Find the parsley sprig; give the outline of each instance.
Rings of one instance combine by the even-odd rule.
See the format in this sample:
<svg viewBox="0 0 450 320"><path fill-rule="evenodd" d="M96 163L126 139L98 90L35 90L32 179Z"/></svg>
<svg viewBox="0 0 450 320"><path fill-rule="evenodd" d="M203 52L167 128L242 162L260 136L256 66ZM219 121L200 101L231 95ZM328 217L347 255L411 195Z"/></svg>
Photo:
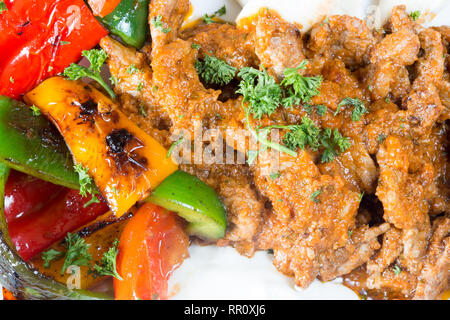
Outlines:
<svg viewBox="0 0 450 320"><path fill-rule="evenodd" d="M276 82L274 78L269 75L263 66L261 71L250 67L243 67L238 74L238 75L242 80L239 85L237 92L243 95L243 103L247 102L249 103L248 112L252 114L254 118L261 119L263 115L270 115L281 105L282 99L282 87Z"/></svg>
<svg viewBox="0 0 450 320"><path fill-rule="evenodd" d="M117 256L119 252L118 247L119 242L117 238L113 244L113 245L108 251L104 253L100 264L94 264L94 270L98 275L107 276L113 276L119 280L123 280L121 276L118 274L117 269L116 260L117 262Z"/></svg>
<svg viewBox="0 0 450 320"><path fill-rule="evenodd" d="M248 154L248 163L251 164L261 152L268 148L274 149L292 156L297 157L296 148L304 149L307 145L313 150L324 149L322 163L331 161L342 152L346 151L350 145L349 139L341 135L337 129L328 128L321 131L308 116L303 117L301 124L291 125L277 125L253 128L250 122L250 114L256 119L260 119L265 115L270 116L279 106L290 107L304 103L304 109L311 114L312 108L308 103L319 91L322 81L322 76L308 77L301 75L298 71L306 68L307 61L305 60L296 68L287 68L284 73L285 77L279 85L263 66L260 70L249 67L243 67L237 75L242 79L236 92L243 95L242 102L246 117L247 128L252 134L254 138L262 144L262 148L258 150L252 150ZM282 129L287 131L283 139L283 145L269 141L267 137L271 129ZM352 103L355 107L351 118L359 119L362 114L367 112L363 103L355 103L352 99L341 102L345 104ZM323 116L327 110L325 106L319 104L316 108L319 115Z"/></svg>
<svg viewBox="0 0 450 320"><path fill-rule="evenodd" d="M321 160L324 163L333 161L341 152L344 152L351 146L349 138L341 135L337 129L325 128L321 134L320 139L321 144L324 149Z"/></svg>
<svg viewBox="0 0 450 320"><path fill-rule="evenodd" d="M320 145L319 137L320 139L320 130L308 116L303 116L301 125L293 125L289 127L290 131L285 134L283 141L286 146L294 151L298 148L304 149L308 144L313 150L317 150Z"/></svg>
<svg viewBox="0 0 450 320"><path fill-rule="evenodd" d="M5 2L2 0L0 2L0 13L5 12L3 11L8 11L8 9Z"/></svg>
<svg viewBox="0 0 450 320"><path fill-rule="evenodd" d="M286 98L283 99L283 105L287 107L292 107L299 104L302 102L308 103L311 99L311 98L319 94L319 89L321 85L322 81L322 76L315 76L307 77L302 75L297 71L305 69L307 64L307 60L303 60L299 66L295 68L286 68L284 71L284 78L281 83L281 85L287 88L289 93Z"/></svg>
<svg viewBox="0 0 450 320"><path fill-rule="evenodd" d="M156 28L162 32L166 34L170 32L172 30L170 27L166 28L163 26L162 17L163 16L160 15L153 17L151 20L152 25Z"/></svg>
<svg viewBox="0 0 450 320"><path fill-rule="evenodd" d="M218 17L222 16L226 14L226 9L225 5L221 7L221 8L214 12L214 14L210 15L206 14L203 16L203 20L205 24L210 24L216 22L213 20L217 17Z"/></svg>
<svg viewBox="0 0 450 320"><path fill-rule="evenodd" d="M196 60L195 67L197 72L204 81L210 84L225 85L229 83L233 79L236 74L237 70L235 67L231 66L224 61L211 55L204 55L204 60Z"/></svg>
<svg viewBox="0 0 450 320"><path fill-rule="evenodd" d="M89 266L92 259L92 255L88 251L90 244L87 244L78 234L74 234L68 233L65 239L63 246L66 250L66 253L51 249L41 254L44 261L44 267L49 268L51 260L56 260L60 259L64 257L64 261L63 265L61 269L61 277L66 272L67 268L73 265L78 266Z"/></svg>
<svg viewBox="0 0 450 320"><path fill-rule="evenodd" d="M340 108L340 107L346 105L350 105L354 107L351 116L352 121L357 122L355 121L360 121L362 115L369 112L368 111L363 103L360 99L347 97L342 100L338 105L335 115L339 114Z"/></svg>
<svg viewBox="0 0 450 320"><path fill-rule="evenodd" d="M86 50L82 51L82 56L86 57L90 63L89 68L73 63L65 69L63 74L67 77L72 80L78 80L84 77L90 78L98 82L107 92L114 100L116 96L114 92L106 83L102 78L100 72L102 66L108 57L107 53L101 49L93 49L88 51Z"/></svg>
<svg viewBox="0 0 450 320"><path fill-rule="evenodd" d="M409 16L414 20L412 21L417 21L419 18L421 14L421 11L414 11L409 14Z"/></svg>
<svg viewBox="0 0 450 320"><path fill-rule="evenodd" d="M85 208L89 206L90 204L94 203L98 203L100 202L97 196L99 192L95 184L93 179L90 177L88 168L83 167L80 163L74 166L75 173L76 172L77 172L79 176L80 189L79 192L83 197L87 197L89 193L92 196L90 201L85 204L84 206Z"/></svg>

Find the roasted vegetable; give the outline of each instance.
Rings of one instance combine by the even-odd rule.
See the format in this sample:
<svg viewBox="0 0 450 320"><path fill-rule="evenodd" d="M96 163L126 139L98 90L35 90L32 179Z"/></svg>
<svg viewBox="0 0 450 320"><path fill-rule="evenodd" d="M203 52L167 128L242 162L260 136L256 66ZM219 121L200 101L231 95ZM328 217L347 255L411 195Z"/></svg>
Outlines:
<svg viewBox="0 0 450 320"><path fill-rule="evenodd" d="M24 93L30 90L43 80L61 72L71 63L80 60L81 52L96 46L101 38L107 35L107 31L95 18L87 5L81 0L22 0L18 1L0 1L3 5L7 5L7 10L1 11L0 26L1 33L0 40L0 95L5 95L14 98L18 98Z"/></svg>
<svg viewBox="0 0 450 320"><path fill-rule="evenodd" d="M214 190L196 177L182 171L176 171L162 182L154 191L146 201L156 204L169 210L177 212L177 214L189 222L187 229L188 233L208 239L219 239L224 237L227 224L226 212L220 200Z"/></svg>
<svg viewBox="0 0 450 320"><path fill-rule="evenodd" d="M119 244L119 254L117 258L118 273L123 279L121 280L114 278L115 297L119 300L150 300L167 299L168 289L168 280L173 270L179 266L188 255L189 240L183 229L183 224L175 214L152 204L143 205L128 223L123 231Z"/></svg>
<svg viewBox="0 0 450 320"><path fill-rule="evenodd" d="M10 239L3 208L4 206L4 188L10 169L3 164L0 164L0 258L0 283L16 297L24 299L109 299L110 297L106 295L82 290L70 290L64 285L42 275L21 259L17 254Z"/></svg>
<svg viewBox="0 0 450 320"><path fill-rule="evenodd" d="M37 106L43 114L52 120L64 138L72 153L76 163L86 168L116 216L120 216L138 201L148 196L151 191L178 167L166 157L167 151L154 139L139 128L118 110L114 102L92 86L80 82L68 80L60 77L55 77L46 80L24 97L27 102Z"/></svg>
<svg viewBox="0 0 450 320"><path fill-rule="evenodd" d="M9 232L12 240L20 256L26 261L40 253L55 242L61 240L67 233L77 229L108 211L108 208L105 202L93 203L86 207L84 205L90 201L90 197L84 197L80 195L78 191L65 189L52 201L38 211L30 214L25 214L21 217L15 220L8 222Z"/></svg>
<svg viewBox="0 0 450 320"><path fill-rule="evenodd" d="M125 44L138 48L138 49L142 47L147 37L148 31L148 14L149 0L122 0L111 13L100 19L101 22L107 26L111 33L120 37Z"/></svg>
<svg viewBox="0 0 450 320"><path fill-rule="evenodd" d="M103 17L107 15L113 11L121 1L122 0L88 0L88 3L94 15L97 16Z"/></svg>
<svg viewBox="0 0 450 320"><path fill-rule="evenodd" d="M79 189L79 178L77 173L73 169L73 163L71 155L63 139L54 126L46 119L41 115L34 115L32 110L28 107L21 103L4 96L0 96L0 161L14 169L53 183L75 189Z"/></svg>
<svg viewBox="0 0 450 320"><path fill-rule="evenodd" d="M90 244L88 250L92 257L91 266L82 266L80 269L80 288L85 289L91 287L106 278L92 271L92 266L95 263L99 264L104 253L108 251L113 245L116 239L119 239L122 232L128 221L128 215L124 215L119 219L105 220L101 218L90 223L83 228L79 229L78 234L83 238L86 243ZM29 262L40 272L64 284L70 275L66 271L65 275L61 275L61 269L65 259L53 261L47 269L40 254ZM50 249L64 252L62 243L55 243Z"/></svg>

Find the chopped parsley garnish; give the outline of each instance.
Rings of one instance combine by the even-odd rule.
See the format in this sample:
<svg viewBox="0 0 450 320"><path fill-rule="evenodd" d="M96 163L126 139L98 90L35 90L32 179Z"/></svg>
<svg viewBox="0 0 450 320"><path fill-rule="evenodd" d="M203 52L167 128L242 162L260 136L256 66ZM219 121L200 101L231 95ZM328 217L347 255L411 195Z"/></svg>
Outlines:
<svg viewBox="0 0 450 320"><path fill-rule="evenodd" d="M237 70L235 67L229 65L224 61L213 56L205 55L203 60L196 60L195 67L197 72L204 81L210 84L225 85L229 83L233 79L236 74Z"/></svg>
<svg viewBox="0 0 450 320"><path fill-rule="evenodd" d="M98 275L107 276L112 276L118 279L119 280L123 280L118 273L116 264L117 256L119 252L118 248L118 239L116 239L113 244L113 245L108 251L104 253L100 264L94 264L94 270Z"/></svg>
<svg viewBox="0 0 450 320"><path fill-rule="evenodd" d="M89 68L72 63L70 66L65 69L63 74L67 77L72 80L78 80L84 77L88 77L98 82L108 93L114 99L116 96L114 92L105 82L102 78L100 72L102 66L108 57L107 53L101 49L93 49L91 50L82 52L82 56L86 57L89 60L90 64Z"/></svg>
<svg viewBox="0 0 450 320"><path fill-rule="evenodd" d="M281 176L282 175L278 172L270 174L270 178L271 180L275 180Z"/></svg>
<svg viewBox="0 0 450 320"><path fill-rule="evenodd" d="M171 155L176 146L177 146L185 141L185 139L183 136L181 137L171 145L167 152L166 157L169 158L170 158Z"/></svg>
<svg viewBox="0 0 450 320"><path fill-rule="evenodd" d="M322 76L306 77L297 72L301 69L306 69L307 60L303 60L299 66L295 68L286 68L284 71L284 78L281 83L282 86L287 87L291 87L292 90L289 95L290 99L286 100L286 102L282 104L286 106L292 107L293 98L294 96L299 101L295 104L299 104L301 102L309 102L311 98L319 94L319 89L321 85L322 81Z"/></svg>
<svg viewBox="0 0 450 320"><path fill-rule="evenodd" d="M140 112L143 117L147 117L147 114L144 108L144 105L140 105Z"/></svg>
<svg viewBox="0 0 450 320"><path fill-rule="evenodd" d="M214 14L210 15L206 14L203 16L203 20L205 24L210 24L215 22L214 19L214 18L222 16L226 14L226 9L225 4L224 6L217 10Z"/></svg>
<svg viewBox="0 0 450 320"><path fill-rule="evenodd" d="M80 163L74 166L75 173L76 172L77 172L79 176L80 189L79 192L83 197L87 197L89 193L92 196L91 200L84 205L85 208L89 206L90 204L94 203L98 203L101 201L95 196L99 193L95 184L93 180L89 175L88 173L88 169L83 167Z"/></svg>
<svg viewBox="0 0 450 320"><path fill-rule="evenodd" d="M281 103L282 95L282 90L280 85L267 73L266 69L262 68L262 71L249 67L243 67L237 75L242 78L242 80L239 85L237 92L243 95L243 103L247 102L249 103L248 112L252 114L254 118L259 119L264 115L271 115L278 107Z"/></svg>
<svg viewBox="0 0 450 320"><path fill-rule="evenodd" d="M44 261L44 267L49 268L51 260L57 260L64 257L64 263L61 270L61 275L65 275L64 274L67 268L73 265L78 266L88 266L92 258L91 254L88 251L90 244L87 244L78 234L74 234L68 233L65 239L63 246L67 251L65 253L52 249L47 251L42 254L42 257Z"/></svg>
<svg viewBox="0 0 450 320"><path fill-rule="evenodd" d="M129 74L133 74L138 72L139 70L135 65L131 64L126 70L127 73Z"/></svg>
<svg viewBox="0 0 450 320"><path fill-rule="evenodd" d="M201 48L201 45L200 44L192 43L191 44L191 48L196 49L197 50Z"/></svg>
<svg viewBox="0 0 450 320"><path fill-rule="evenodd" d="M398 276L402 271L402 269L397 265L395 265L393 269L395 275Z"/></svg>
<svg viewBox="0 0 450 320"><path fill-rule="evenodd" d="M143 87L143 83L141 82L140 82L137 87L136 90L140 92L141 90L142 92Z"/></svg>
<svg viewBox="0 0 450 320"><path fill-rule="evenodd" d="M247 164L250 165L256 160L259 154L259 151L253 150L248 150L247 153Z"/></svg>
<svg viewBox="0 0 450 320"><path fill-rule="evenodd" d="M34 105L30 107L31 110L33 115L36 116L42 115L41 114L40 109Z"/></svg>
<svg viewBox="0 0 450 320"><path fill-rule="evenodd" d="M60 44L63 45L68 45L72 43L69 41L60 41Z"/></svg>
<svg viewBox="0 0 450 320"><path fill-rule="evenodd" d="M388 137L384 134L379 134L376 140L378 140L376 141L380 144Z"/></svg>
<svg viewBox="0 0 450 320"><path fill-rule="evenodd" d="M287 68L284 73L285 77L281 84L277 83L273 77L269 75L265 68L261 65L261 70L249 67L243 67L237 75L242 79L236 92L243 95L242 105L245 111L247 128L252 134L254 138L262 144L264 149L248 152L247 156L249 165L255 160L258 154L266 148L270 148L297 157L296 148L304 149L308 145L313 151L323 147L325 150L322 160L328 162L348 148L350 144L349 140L341 135L337 130L326 129L321 131L308 116L303 117L301 124L291 125L276 125L253 128L250 122L250 114L256 119L260 119L265 115L270 116L279 106L292 107L303 102L303 107L308 114L312 113L312 106L307 103L314 96L318 94L322 80L322 76L312 77L306 77L298 73L299 69L304 69L308 61L304 60L298 68ZM283 145L268 140L267 136L272 129L282 129L288 131L283 138ZM315 105L318 115L323 116L327 109L324 105Z"/></svg>
<svg viewBox="0 0 450 320"><path fill-rule="evenodd" d="M320 140L322 147L325 148L321 161L325 163L333 161L341 152L345 152L350 146L349 138L342 136L337 129L332 130L331 128L325 128L322 133Z"/></svg>
<svg viewBox="0 0 450 320"><path fill-rule="evenodd" d="M363 198L364 194L364 191L358 194L359 198L359 202L361 202Z"/></svg>
<svg viewBox="0 0 450 320"><path fill-rule="evenodd" d="M335 114L339 113L340 107L346 105L350 105L354 107L351 116L352 121L357 122L355 121L360 121L362 115L366 113L368 113L368 111L365 107L364 103L359 99L357 98L351 98L347 97L340 102L336 111Z"/></svg>
<svg viewBox="0 0 450 320"><path fill-rule="evenodd" d="M163 16L159 15L157 16L152 18L151 21L152 25L156 28L162 32L166 34L170 32L172 30L169 26L169 28L166 28L163 26L162 17Z"/></svg>
<svg viewBox="0 0 450 320"><path fill-rule="evenodd" d="M43 266L46 268L49 268L50 266L51 261L56 260L57 260L63 257L64 255L63 253L54 249L49 249L49 250L42 253L42 258L44 262Z"/></svg>
<svg viewBox="0 0 450 320"><path fill-rule="evenodd" d="M11 83L14 83L14 79L11 75L9 79Z"/></svg>
<svg viewBox="0 0 450 320"><path fill-rule="evenodd" d="M413 12L412 12L408 15L415 21L417 21L419 18L421 14L421 12L419 11L415 11Z"/></svg>
<svg viewBox="0 0 450 320"><path fill-rule="evenodd" d="M320 144L319 141L320 134L320 130L308 116L303 116L301 125L293 125L289 126L290 131L286 133L283 139L283 143L291 150L296 150L297 148L304 149L308 145L314 150L318 149Z"/></svg>
<svg viewBox="0 0 450 320"><path fill-rule="evenodd" d="M2 0L0 2L0 13L5 12L3 11L8 11L8 9L5 2Z"/></svg>
<svg viewBox="0 0 450 320"><path fill-rule="evenodd" d="M324 116L327 110L327 107L323 105L316 105L316 110L318 115L320 116Z"/></svg>
<svg viewBox="0 0 450 320"><path fill-rule="evenodd" d="M322 189L319 189L315 191L311 194L310 198L312 202L313 201L314 203L318 203L321 201L318 198L318 196L322 193Z"/></svg>

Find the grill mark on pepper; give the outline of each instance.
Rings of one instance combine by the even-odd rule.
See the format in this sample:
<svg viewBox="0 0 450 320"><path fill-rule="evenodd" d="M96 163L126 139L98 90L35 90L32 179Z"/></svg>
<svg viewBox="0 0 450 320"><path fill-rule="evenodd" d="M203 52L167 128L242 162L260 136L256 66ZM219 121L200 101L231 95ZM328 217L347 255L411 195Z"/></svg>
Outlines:
<svg viewBox="0 0 450 320"><path fill-rule="evenodd" d="M112 153L121 153L125 151L125 147L128 142L133 139L133 135L132 135L125 129L114 129L106 138L106 143Z"/></svg>
<svg viewBox="0 0 450 320"><path fill-rule="evenodd" d="M98 105L93 100L89 100L85 102L80 104L80 107L81 111L80 115L95 115L98 111Z"/></svg>

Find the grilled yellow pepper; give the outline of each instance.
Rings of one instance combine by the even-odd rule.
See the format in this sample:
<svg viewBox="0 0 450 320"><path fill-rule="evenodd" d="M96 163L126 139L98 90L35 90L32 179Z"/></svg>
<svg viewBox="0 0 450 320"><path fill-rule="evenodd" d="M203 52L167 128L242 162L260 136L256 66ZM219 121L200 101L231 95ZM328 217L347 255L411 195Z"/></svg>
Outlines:
<svg viewBox="0 0 450 320"><path fill-rule="evenodd" d="M93 87L84 83L65 79L61 77L55 77L46 80L37 87L25 95L24 99L31 105L37 106L45 116L49 118L56 126L64 138L74 158L74 162L83 166L94 180L99 190L108 202L110 208L118 217L122 215L137 202L147 197L156 186L177 169L177 165L167 158L167 150L132 122L117 108L116 104L102 93Z"/></svg>

